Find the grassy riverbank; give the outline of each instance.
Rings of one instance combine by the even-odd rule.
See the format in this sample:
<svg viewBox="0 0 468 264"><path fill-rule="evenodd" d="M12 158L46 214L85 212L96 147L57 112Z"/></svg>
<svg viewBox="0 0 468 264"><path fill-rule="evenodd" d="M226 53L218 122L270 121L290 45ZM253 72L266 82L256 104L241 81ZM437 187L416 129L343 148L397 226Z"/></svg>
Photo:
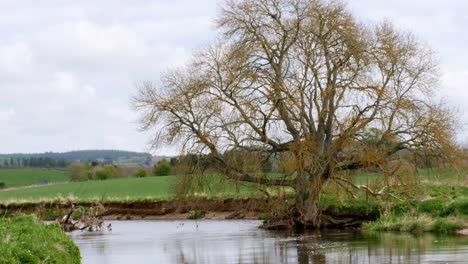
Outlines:
<svg viewBox="0 0 468 264"><path fill-rule="evenodd" d="M318 205L327 213L339 217L351 216L362 221L374 220L363 225L365 230L386 231L407 231L415 233L426 231L439 232L443 233L468 227L468 186L465 171L457 171L446 169L438 170L421 170L417 183L408 187L392 190L401 200L390 197L373 197L362 190L351 195L332 182L328 183ZM10 214L9 208L18 208L14 210L24 210L25 206L37 204L48 204L52 211L53 206L70 200L77 204L89 205L97 201L107 204L114 203L119 204L114 209L133 213L119 215L124 218L132 217L136 219L164 214L158 207L166 207L170 204L171 212L177 212L177 207L170 202L175 200L177 187L182 178L177 176L161 176L163 177L129 178L100 181L72 182L46 186L39 186L0 191L0 202ZM203 201L225 201L229 199L240 199L263 200L267 199L267 194L274 198L280 193L278 188L271 188L261 191L258 185L248 184L238 184L218 175L208 175L203 177L204 183L192 182L195 189L187 201L194 201L189 210L204 210ZM256 208L259 217L267 219L284 213L275 209L292 205L294 192L283 188L282 195L287 204L275 204L264 209ZM378 184L382 179L376 174L369 173L356 175L349 178L356 184ZM58 216L52 212L45 212L40 215ZM141 206L140 210L127 210L136 206ZM275 208L270 217L269 207ZM228 209L220 208L221 212ZM29 208L29 213L35 212Z"/></svg>
<svg viewBox="0 0 468 264"><path fill-rule="evenodd" d="M413 216L401 215L399 216L391 215L389 216L382 216L376 221L363 224L363 230L370 231L389 231L408 232L417 234L423 232L448 233L453 233L458 230L468 227L466 224L466 218L459 218L455 216L445 217L433 217L429 215L423 215Z"/></svg>
<svg viewBox="0 0 468 264"><path fill-rule="evenodd" d="M363 224L362 229L369 231L396 231L416 233L426 232L451 233L457 230L468 228L468 181L465 170L438 169L421 171L418 183L410 188L399 190L402 200L398 200L391 197L381 197L377 198L361 193L355 198L350 198L346 192L338 192L334 187L330 187L328 191L322 196L321 207L331 212L352 215L361 215L375 220ZM360 177L360 182L366 182L368 178L376 177L374 174L367 177Z"/></svg>
<svg viewBox="0 0 468 264"><path fill-rule="evenodd" d="M46 225L40 222L34 217L29 215L18 218L8 218L0 219L0 263L20 264L23 263L62 263L79 264L81 259L79 249L66 234L64 234L58 225Z"/></svg>

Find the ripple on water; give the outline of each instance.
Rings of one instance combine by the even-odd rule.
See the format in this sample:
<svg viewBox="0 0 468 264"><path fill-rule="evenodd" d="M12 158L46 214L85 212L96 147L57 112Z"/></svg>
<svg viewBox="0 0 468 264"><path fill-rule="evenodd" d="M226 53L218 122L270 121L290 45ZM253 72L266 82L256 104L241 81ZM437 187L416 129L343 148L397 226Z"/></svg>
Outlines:
<svg viewBox="0 0 468 264"><path fill-rule="evenodd" d="M445 262L464 263L468 258L468 241L466 237L425 235L417 236L389 233L373 233L367 234L339 231L315 232L295 234L268 231L259 229L261 221L228 220L224 221L210 220L204 221L111 221L114 230L93 233L75 232L70 235L80 248L84 264L91 263L204 263L359 263L402 263Z"/></svg>

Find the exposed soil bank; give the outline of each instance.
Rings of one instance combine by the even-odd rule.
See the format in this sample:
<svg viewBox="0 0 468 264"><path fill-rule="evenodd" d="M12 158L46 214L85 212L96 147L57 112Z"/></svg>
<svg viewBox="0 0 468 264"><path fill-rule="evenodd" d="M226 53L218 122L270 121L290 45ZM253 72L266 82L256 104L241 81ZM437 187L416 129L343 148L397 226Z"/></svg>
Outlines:
<svg viewBox="0 0 468 264"><path fill-rule="evenodd" d="M142 202L144 203L112 203L104 204L106 211L102 214L102 218L108 220L176 220L187 219L190 211L196 210L205 212L204 216L200 219L210 219L214 220L229 219L259 219L259 215L267 203L267 201L247 199L230 199L226 200L202 200L180 201Z"/></svg>
<svg viewBox="0 0 468 264"><path fill-rule="evenodd" d="M235 219L244 219L261 220L268 217L267 211L271 210L272 205L266 200L254 199L240 199L208 200L204 199L203 200L169 201L120 202L106 202L102 203L104 210L100 213L99 217L105 220L175 220L188 219L191 211L203 211L203 215L200 219L212 220ZM3 215L12 215L35 214L42 220L54 220L66 214L70 209L72 205L63 203L48 202L44 203L0 205L0 213ZM335 227L358 226L364 221L371 220L366 217L355 215L340 215L322 212L338 220ZM81 206L86 210L94 206L94 203L75 203L76 206ZM282 229L281 224L271 229Z"/></svg>
<svg viewBox="0 0 468 264"><path fill-rule="evenodd" d="M259 215L262 211L262 208L267 208L267 201L250 199L227 199L225 200L201 200L179 201L165 201L123 202L106 202L102 203L104 210L100 213L100 217L105 220L137 220L142 219L154 220L158 219L171 220L187 219L188 212L195 210L205 211L203 219L259 219ZM49 202L45 203L18 204L0 205L0 213L3 215L12 215L35 214L43 220L53 220L57 217L63 215L72 208L70 204ZM88 209L95 205L94 203L78 203L74 205Z"/></svg>

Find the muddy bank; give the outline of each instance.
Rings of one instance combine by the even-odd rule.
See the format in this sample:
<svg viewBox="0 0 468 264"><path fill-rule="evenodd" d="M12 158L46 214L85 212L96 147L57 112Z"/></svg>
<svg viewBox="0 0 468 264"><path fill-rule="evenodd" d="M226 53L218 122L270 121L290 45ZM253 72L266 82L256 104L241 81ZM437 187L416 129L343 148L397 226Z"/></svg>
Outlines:
<svg viewBox="0 0 468 264"><path fill-rule="evenodd" d="M173 201L151 202L123 204L124 203L111 203L105 204L106 211L102 215L102 219L113 220L173 220L188 219L190 211L203 211L204 215L199 218L204 219L220 220L223 219L259 219L259 215L262 211L262 208L266 208L266 201L248 199L244 200L240 199L230 199L228 200L215 200L183 201Z"/></svg>
<svg viewBox="0 0 468 264"><path fill-rule="evenodd" d="M201 199L203 200L171 201L115 202L104 202L97 205L103 209L99 211L98 219L109 220L171 220L194 219L219 220L231 219L270 220L265 222L264 228L271 229L288 229L289 225L289 221L271 219L271 211L276 205L266 200L254 199L237 199L211 200ZM15 216L27 214L36 214L40 220L53 220L60 219L70 211L71 203L60 203L49 202L45 203L16 204L4 205L0 205L0 214ZM323 211L323 216L333 220L324 225L323 227L345 228L360 226L362 222L370 220L367 216L344 213L334 213ZM76 210L73 217L79 219L83 211L89 211L96 207L96 203L73 203L84 210Z"/></svg>
<svg viewBox="0 0 468 264"><path fill-rule="evenodd" d="M264 200L244 199L228 199L224 200L201 200L179 201L164 201L124 202L103 202L102 205L104 209L99 216L105 220L172 220L187 219L190 211L203 211L204 215L200 219L212 219L216 220L225 219L259 219L265 208L268 208L268 202ZM0 215L13 215L36 214L41 220L53 220L62 215L69 210L71 205L66 203L59 203L50 202L42 203L0 205ZM79 206L86 210L94 206L96 203L75 203L75 206Z"/></svg>

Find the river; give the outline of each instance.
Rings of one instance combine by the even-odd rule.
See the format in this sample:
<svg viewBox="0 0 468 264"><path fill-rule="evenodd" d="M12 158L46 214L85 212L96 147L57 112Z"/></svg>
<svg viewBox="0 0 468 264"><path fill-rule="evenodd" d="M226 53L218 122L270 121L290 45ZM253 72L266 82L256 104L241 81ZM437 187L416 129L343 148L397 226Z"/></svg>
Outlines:
<svg viewBox="0 0 468 264"><path fill-rule="evenodd" d="M154 263L302 263L468 263L468 238L457 236L436 236L432 234L415 235L394 233L363 233L355 231L332 231L312 232L297 234L259 230L260 221L229 220L217 221L213 220L191 221L109 221L112 225L112 231L107 231L90 233L78 231L69 234L80 248L83 264Z"/></svg>

